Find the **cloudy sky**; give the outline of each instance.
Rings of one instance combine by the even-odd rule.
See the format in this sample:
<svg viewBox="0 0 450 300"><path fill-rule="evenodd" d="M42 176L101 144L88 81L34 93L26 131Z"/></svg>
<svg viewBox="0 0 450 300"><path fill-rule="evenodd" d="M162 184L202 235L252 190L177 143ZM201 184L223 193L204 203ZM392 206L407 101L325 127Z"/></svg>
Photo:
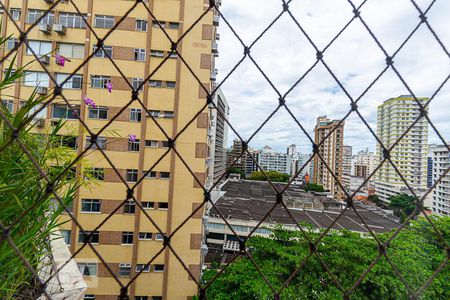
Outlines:
<svg viewBox="0 0 450 300"><path fill-rule="evenodd" d="M281 94L285 94L290 88L315 62L316 52L289 15L285 13L251 49L251 55ZM385 56L357 18L324 53L324 60L352 97L356 99L385 67ZM230 121L244 139L248 139L258 127L278 105L278 95L248 57L225 82L222 87L230 107ZM431 96L450 73L450 60L426 27L422 25L411 39L395 57L394 64L416 96ZM349 99L321 62L316 67L287 95L286 102L296 118L312 136L317 116L325 115L333 119L343 118L349 109ZM361 9L361 16L372 30L388 53L392 55L419 22L419 13L409 0L368 0ZM352 9L347 0L293 0L289 6L292 13L319 49L323 49L353 16ZM246 45L250 45L282 10L281 0L222 0L221 12ZM268 145L279 151L285 151L287 145L294 143L302 153L310 152L311 146L306 137L285 109L281 109L251 141L250 146L256 148ZM376 130L376 109L385 99L409 93L392 69L389 69L363 97L359 103L359 110L374 130ZM218 67L219 73L217 82L221 82L243 55L243 47L222 19L218 30L220 34ZM446 140L450 140L450 83L440 91L430 105L430 117ZM354 152L366 148L375 149L376 141L356 114L351 114L345 124L344 143L354 147ZM450 28L447 23L450 12L450 0L437 0L427 14L429 23L445 44L450 50ZM431 0L416 0L421 9L426 10ZM429 142L438 142L437 136L430 129ZM230 145L235 135L230 129L229 141ZM355 5L359 5L362 1L355 0Z"/></svg>

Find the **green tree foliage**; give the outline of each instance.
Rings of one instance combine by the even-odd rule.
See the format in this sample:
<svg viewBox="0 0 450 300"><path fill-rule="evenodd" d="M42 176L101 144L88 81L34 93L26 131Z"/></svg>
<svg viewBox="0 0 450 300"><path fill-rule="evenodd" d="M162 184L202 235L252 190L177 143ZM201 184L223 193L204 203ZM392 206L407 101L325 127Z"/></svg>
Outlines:
<svg viewBox="0 0 450 300"><path fill-rule="evenodd" d="M289 175L284 173L282 173L275 171L265 171L266 177L262 171L257 171L252 173L248 179L250 180L267 181L267 177L269 177L272 182L288 182L289 180Z"/></svg>
<svg viewBox="0 0 450 300"><path fill-rule="evenodd" d="M411 223L409 227L399 233L386 250L386 254L409 285L415 290L428 280L446 257L445 245L438 240L430 224L421 218ZM348 290L376 258L379 254L376 240L347 231L329 232L317 246L318 254L344 290ZM273 233L271 238L253 237L249 239L247 246L252 248L252 256L256 263L277 292L289 277L300 265L304 258L310 254L309 243L299 231L286 231L278 228ZM240 255L211 285L207 290L207 299L273 299L273 292L247 257ZM281 295L281 299L342 299L342 293L314 254L306 262ZM351 299L409 299L408 292L404 285L396 275L388 261L383 255L351 295ZM450 269L447 267L438 275L423 293L420 299L450 299ZM450 218L434 218L437 228L442 232L447 244L450 242ZM206 283L217 273L219 269L209 269L204 274L203 279ZM312 240L316 240L320 233L307 229L307 234ZM392 233L379 234L380 240L385 241Z"/></svg>
<svg viewBox="0 0 450 300"><path fill-rule="evenodd" d="M239 174L241 175L241 179L245 179L245 172L239 168L235 167L231 167L229 170L229 174Z"/></svg>
<svg viewBox="0 0 450 300"><path fill-rule="evenodd" d="M324 190L323 185L318 184L314 183L309 183L311 184L306 185L304 189L306 190L304 191L309 191L324 192Z"/></svg>
<svg viewBox="0 0 450 300"><path fill-rule="evenodd" d="M413 213L416 207L415 201L416 199L414 196L406 194L403 193L398 195L392 196L389 199L390 203L389 204L389 208L393 209L394 213L397 217L400 217L401 221L402 221L408 216Z"/></svg>

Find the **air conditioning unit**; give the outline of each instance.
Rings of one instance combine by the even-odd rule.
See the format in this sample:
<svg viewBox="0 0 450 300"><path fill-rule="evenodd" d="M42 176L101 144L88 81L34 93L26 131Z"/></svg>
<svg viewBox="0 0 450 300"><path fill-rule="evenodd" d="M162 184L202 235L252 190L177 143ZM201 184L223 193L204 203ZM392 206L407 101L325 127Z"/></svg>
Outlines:
<svg viewBox="0 0 450 300"><path fill-rule="evenodd" d="M41 118L37 118L35 123L36 127L41 128L45 127L45 119Z"/></svg>
<svg viewBox="0 0 450 300"><path fill-rule="evenodd" d="M36 89L37 94L42 95L47 95L48 91L48 88L46 87L41 86L37 87L37 91Z"/></svg>
<svg viewBox="0 0 450 300"><path fill-rule="evenodd" d="M39 56L39 61L43 63L44 64L48 65L50 62L50 57L49 55L45 55L40 57Z"/></svg>
<svg viewBox="0 0 450 300"><path fill-rule="evenodd" d="M65 26L62 24L54 24L53 26L53 30L59 34L64 35L66 34L66 26Z"/></svg>
<svg viewBox="0 0 450 300"><path fill-rule="evenodd" d="M52 29L51 25L50 24L42 23L40 24L39 25L39 31L40 31L47 34L51 33Z"/></svg>

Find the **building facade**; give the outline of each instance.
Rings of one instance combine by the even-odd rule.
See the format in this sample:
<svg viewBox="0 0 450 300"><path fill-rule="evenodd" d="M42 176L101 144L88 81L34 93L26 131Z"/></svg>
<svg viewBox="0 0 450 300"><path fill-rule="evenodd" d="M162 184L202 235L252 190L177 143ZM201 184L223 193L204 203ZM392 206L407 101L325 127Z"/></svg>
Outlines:
<svg viewBox="0 0 450 300"><path fill-rule="evenodd" d="M343 148L342 169L342 182L347 191L350 190L350 179L351 173L352 153L352 146L346 145L344 145Z"/></svg>
<svg viewBox="0 0 450 300"><path fill-rule="evenodd" d="M290 160L288 160L288 155L285 153L281 153L273 151L269 146L265 146L259 151L258 158L258 164L261 169L265 171L276 171L282 173L290 174L291 171L290 166Z"/></svg>
<svg viewBox="0 0 450 300"><path fill-rule="evenodd" d="M390 153L391 160L394 163L410 186L420 195L426 190L427 182L428 129L428 123L425 118L421 118L393 149ZM420 106L412 96L403 95L398 97L386 100L383 104L378 107L377 116L377 135L386 148L391 147L420 115ZM385 162L375 175L375 184L376 192L381 200L387 202L391 196L401 193L402 189L406 187L400 176L395 170L389 162ZM378 143L377 148L377 159L379 163L383 160L383 148ZM418 98L421 104L425 104L429 98Z"/></svg>
<svg viewBox="0 0 450 300"><path fill-rule="evenodd" d="M210 127L208 135L209 137L209 159L207 186L211 186L226 177L222 174L226 173L226 169L227 149L226 149L228 133L228 125L225 120L228 120L229 111L229 107L225 97L221 89L219 89L214 96L214 100L215 107L211 105L210 116Z"/></svg>
<svg viewBox="0 0 450 300"><path fill-rule="evenodd" d="M322 143L318 148L318 153L322 156L323 162L316 154L314 157L314 167L313 182L319 184L323 185L324 189L330 191L336 199L342 199L343 195L342 190L336 180L336 179L342 182L343 166L343 153L344 123L337 120L329 120L326 116L322 116L317 119L317 123L315 127L315 143L317 144ZM332 172L324 165L324 160ZM336 176L332 176L333 173Z"/></svg>
<svg viewBox="0 0 450 300"><path fill-rule="evenodd" d="M375 155L373 152L369 152L367 148L364 150L356 152L358 153L352 157L351 168L351 175L365 178L366 179L373 173L375 166ZM372 179L375 177L373 176L370 178Z"/></svg>
<svg viewBox="0 0 450 300"><path fill-rule="evenodd" d="M171 52L171 43L161 28L176 42L208 7L204 0L165 0L143 1L120 22L121 18L137 1L109 0L75 0L59 2L27 35L30 49L23 45L18 48L16 65L28 67L25 79L10 89L2 91L2 99L13 112L17 112L21 101L27 100L36 88L39 94L51 94L55 84L44 71L43 64L60 85L72 72L76 72L61 88L68 103L59 95L39 115L38 130L46 130L62 118L66 121L63 131L75 153L81 154L88 147L86 158L91 168L82 171L77 164L77 174L92 172L96 182L93 188L82 188L73 203L73 214L84 229L92 232L91 242L114 274L126 285L139 271L143 271L129 287L128 293L132 299L185 299L197 293L197 286L171 251L163 249L164 236L169 236L203 201L203 186L206 176L208 110L203 110L176 140L175 147L197 177L197 182L173 150L169 149L170 141L197 115L206 102L206 90L211 90L216 49L215 34L219 19L214 11L209 11L190 32L176 45L177 49L203 84L198 83L176 53ZM85 237L68 215L64 215L61 231L69 243L72 253L78 252L75 258L88 285L87 296L91 299L117 299L121 288L103 263L89 247L82 248ZM202 233L201 209L169 239L173 249L198 280L200 272L200 244ZM2 2L21 29L26 30L50 8L53 1L31 0L7 0ZM2 36L12 35L1 55L17 46L19 35L13 21L2 18ZM109 160L89 142L91 137L78 120L77 115L95 134L115 117L110 125L98 134L97 142ZM142 211L128 195L125 182L130 186L136 185L133 196L143 209ZM97 38L92 30L102 39L115 25L115 30L103 40L104 49L97 49ZM138 94L140 101L132 100L131 86L136 89L144 83ZM146 4L156 19L142 6ZM39 62L35 60L32 52L39 56ZM157 163L168 149L168 154ZM108 218L101 227L96 226ZM87 62L82 62L93 54ZM145 173L145 178L137 184Z"/></svg>
<svg viewBox="0 0 450 300"><path fill-rule="evenodd" d="M447 173L437 184L432 193L432 212L439 215L450 216L450 175ZM433 147L432 156L433 165L432 172L432 186L450 166L450 151L444 145L440 146Z"/></svg>

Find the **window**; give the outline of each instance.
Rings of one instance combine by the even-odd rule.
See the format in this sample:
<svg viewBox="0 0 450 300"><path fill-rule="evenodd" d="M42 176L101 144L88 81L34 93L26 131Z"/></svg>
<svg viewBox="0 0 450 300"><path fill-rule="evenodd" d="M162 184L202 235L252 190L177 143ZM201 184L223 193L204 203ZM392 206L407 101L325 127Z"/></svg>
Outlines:
<svg viewBox="0 0 450 300"><path fill-rule="evenodd" d="M154 272L163 272L164 270L164 265L162 264L155 264L154 267Z"/></svg>
<svg viewBox="0 0 450 300"><path fill-rule="evenodd" d="M150 270L150 265L142 264L137 264L136 267L136 272L140 272L142 269L142 272L149 272Z"/></svg>
<svg viewBox="0 0 450 300"><path fill-rule="evenodd" d="M156 117L160 117L160 111L152 110L150 110L150 111L146 113L150 116Z"/></svg>
<svg viewBox="0 0 450 300"><path fill-rule="evenodd" d="M87 294L89 295L85 295L84 297L84 300L95 300L95 295Z"/></svg>
<svg viewBox="0 0 450 300"><path fill-rule="evenodd" d="M141 240L152 240L152 233L148 232L140 232L138 237L140 241Z"/></svg>
<svg viewBox="0 0 450 300"><path fill-rule="evenodd" d="M86 263L78 262L78 267L80 271L80 273L84 276L97 276L97 264L95 263ZM91 299L95 299L95 295L94 298L89 298ZM87 294L85 297L86 300L86 296L88 296Z"/></svg>
<svg viewBox="0 0 450 300"><path fill-rule="evenodd" d="M176 86L176 82L174 81L166 81L166 87L169 88L175 88Z"/></svg>
<svg viewBox="0 0 450 300"><path fill-rule="evenodd" d="M160 172L160 178L165 179L169 179L170 177L170 172Z"/></svg>
<svg viewBox="0 0 450 300"><path fill-rule="evenodd" d="M59 21L60 23L68 28L86 28L86 25L83 16L84 16L86 19L87 15L80 15L76 13L62 13L61 12Z"/></svg>
<svg viewBox="0 0 450 300"><path fill-rule="evenodd" d="M173 118L174 116L174 112L170 111L164 111L163 114L163 118Z"/></svg>
<svg viewBox="0 0 450 300"><path fill-rule="evenodd" d="M95 16L94 26L98 28L111 28L113 27L115 22L115 18L114 16L96 15Z"/></svg>
<svg viewBox="0 0 450 300"><path fill-rule="evenodd" d="M99 48L95 44L93 47L93 53L94 53L93 57L98 58L108 58L108 56L112 58L112 54L113 48L112 46L108 46L104 45L103 48L97 49ZM96 50L98 49L98 51Z"/></svg>
<svg viewBox="0 0 450 300"><path fill-rule="evenodd" d="M61 236L62 236L64 240L67 245L70 245L71 235L71 230L61 230L60 233L61 231Z"/></svg>
<svg viewBox="0 0 450 300"><path fill-rule="evenodd" d="M53 105L52 118L71 119L77 119L80 113L80 106L78 105L72 105L70 109L68 105L58 104Z"/></svg>
<svg viewBox="0 0 450 300"><path fill-rule="evenodd" d="M151 50L150 52L150 56L157 57L164 57L164 51L155 50Z"/></svg>
<svg viewBox="0 0 450 300"><path fill-rule="evenodd" d="M82 199L82 203L81 210L83 212L100 212L101 203L100 200L96 199Z"/></svg>
<svg viewBox="0 0 450 300"><path fill-rule="evenodd" d="M149 80L149 86L152 87L161 87L162 85L162 81L160 80Z"/></svg>
<svg viewBox="0 0 450 300"><path fill-rule="evenodd" d="M147 31L148 23L147 21L143 20L136 20L136 31L146 32Z"/></svg>
<svg viewBox="0 0 450 300"><path fill-rule="evenodd" d="M169 206L167 202L159 202L158 205L158 209L163 210L167 210Z"/></svg>
<svg viewBox="0 0 450 300"><path fill-rule="evenodd" d="M54 147L65 147L73 149L76 149L77 145L77 138L74 136L64 136L60 135L56 137L58 137L58 141L55 141L53 144Z"/></svg>
<svg viewBox="0 0 450 300"><path fill-rule="evenodd" d="M94 149L98 149L98 146L101 148L102 149L106 149L106 144L107 140L106 137L97 137L97 144L99 145L97 146L94 142L91 146L91 138L92 137L88 136L86 138L86 143L85 147L87 148Z"/></svg>
<svg viewBox="0 0 450 300"><path fill-rule="evenodd" d="M151 171L147 173L146 173L145 177L148 178L157 178L157 173L155 171Z"/></svg>
<svg viewBox="0 0 450 300"><path fill-rule="evenodd" d="M30 41L28 42L27 51L27 55L33 55L33 51L36 55L45 55L50 53L51 51L52 53L52 42L36 41Z"/></svg>
<svg viewBox="0 0 450 300"><path fill-rule="evenodd" d="M84 234L81 230L79 233L78 241L79 243L83 243L88 242L90 236L90 242L93 243L98 243L99 241L99 232L97 231L91 232L93 231L85 231L85 233ZM92 235L89 234L93 233L92 234Z"/></svg>
<svg viewBox="0 0 450 300"><path fill-rule="evenodd" d="M11 8L10 10L10 14L13 20L15 21L19 21L20 19L21 13L21 9L19 8Z"/></svg>
<svg viewBox="0 0 450 300"><path fill-rule="evenodd" d="M162 147L168 148L169 146L169 142L167 141L162 141Z"/></svg>
<svg viewBox="0 0 450 300"><path fill-rule="evenodd" d="M163 241L164 239L162 234L158 233L156 233L155 236L155 240L159 241Z"/></svg>
<svg viewBox="0 0 450 300"><path fill-rule="evenodd" d="M84 56L84 45L80 44L64 43L59 43L58 46L58 53L63 56L65 57L82 59Z"/></svg>
<svg viewBox="0 0 450 300"><path fill-rule="evenodd" d="M133 244L133 232L122 232L122 244Z"/></svg>
<svg viewBox="0 0 450 300"><path fill-rule="evenodd" d="M130 182L137 182L138 178L138 170L136 169L127 169L127 181Z"/></svg>
<svg viewBox="0 0 450 300"><path fill-rule="evenodd" d="M169 54L169 58L174 58L174 59L178 58L178 54L175 52L170 52Z"/></svg>
<svg viewBox="0 0 450 300"><path fill-rule="evenodd" d="M137 61L145 61L146 52L145 49L137 48L135 48L134 51L134 60Z"/></svg>
<svg viewBox="0 0 450 300"><path fill-rule="evenodd" d="M149 300L148 296L136 296L135 295L134 300Z"/></svg>
<svg viewBox="0 0 450 300"><path fill-rule="evenodd" d="M68 79L66 83L64 83L61 87L65 89L82 89L83 77L81 74L74 74L73 76ZM67 74L57 73L56 76L56 81L58 85L61 85L70 75L71 74Z"/></svg>
<svg viewBox="0 0 450 300"><path fill-rule="evenodd" d="M142 78L132 78L132 86L134 90L138 90L138 88L141 92L143 89L143 85L144 79Z"/></svg>
<svg viewBox="0 0 450 300"><path fill-rule="evenodd" d="M137 108L131 108L130 111L130 121L135 122L141 122L141 115L142 117L141 109Z"/></svg>
<svg viewBox="0 0 450 300"><path fill-rule="evenodd" d="M127 200L124 204L124 208L123 212L127 214L133 214L135 213L135 209L136 205L134 201L132 200Z"/></svg>
<svg viewBox="0 0 450 300"><path fill-rule="evenodd" d="M35 22L44 15L45 11L43 10L34 10L31 9L28 11L27 22L29 24L37 23ZM52 12L48 12L39 22L39 24L47 24L52 25L53 23L54 17L54 13Z"/></svg>
<svg viewBox="0 0 450 300"><path fill-rule="evenodd" d="M107 120L108 118L108 107L100 107L92 108L94 107L89 107L88 116L91 119L96 119Z"/></svg>
<svg viewBox="0 0 450 300"><path fill-rule="evenodd" d="M7 108L10 113L13 113L14 105L14 101L12 100L2 100L2 104Z"/></svg>
<svg viewBox="0 0 450 300"><path fill-rule="evenodd" d="M120 263L119 266L118 276L120 276L125 277L130 276L131 272L131 264L124 263Z"/></svg>
<svg viewBox="0 0 450 300"><path fill-rule="evenodd" d="M157 148L158 146L158 141L154 140L147 140L145 141L145 145L146 147L150 147Z"/></svg>
<svg viewBox="0 0 450 300"><path fill-rule="evenodd" d="M6 45L8 50L12 50L13 49L19 44L19 40L15 38L9 38L7 41L7 45Z"/></svg>
<svg viewBox="0 0 450 300"><path fill-rule="evenodd" d="M91 87L96 88L105 88L106 83L110 82L111 81L111 77L107 76L95 75L91 75Z"/></svg>
<svg viewBox="0 0 450 300"><path fill-rule="evenodd" d="M143 208L146 209L153 209L154 207L154 202L143 202L141 203Z"/></svg>
<svg viewBox="0 0 450 300"><path fill-rule="evenodd" d="M47 73L43 72L37 72L27 71L29 72L25 72L24 83L25 86L37 86L48 87L49 85L49 77Z"/></svg>
<svg viewBox="0 0 450 300"><path fill-rule="evenodd" d="M152 23L152 27L157 28L165 28L165 23L166 22L162 21L153 20Z"/></svg>
<svg viewBox="0 0 450 300"><path fill-rule="evenodd" d="M86 169L86 173L88 173L89 174L91 178L98 180L104 180L104 168L88 168L90 169Z"/></svg>
<svg viewBox="0 0 450 300"><path fill-rule="evenodd" d="M179 29L179 23L177 22L169 22L169 28L172 29Z"/></svg>
<svg viewBox="0 0 450 300"><path fill-rule="evenodd" d="M139 151L140 147L140 140L137 139L134 141L129 140L128 143L128 151L137 152Z"/></svg>

